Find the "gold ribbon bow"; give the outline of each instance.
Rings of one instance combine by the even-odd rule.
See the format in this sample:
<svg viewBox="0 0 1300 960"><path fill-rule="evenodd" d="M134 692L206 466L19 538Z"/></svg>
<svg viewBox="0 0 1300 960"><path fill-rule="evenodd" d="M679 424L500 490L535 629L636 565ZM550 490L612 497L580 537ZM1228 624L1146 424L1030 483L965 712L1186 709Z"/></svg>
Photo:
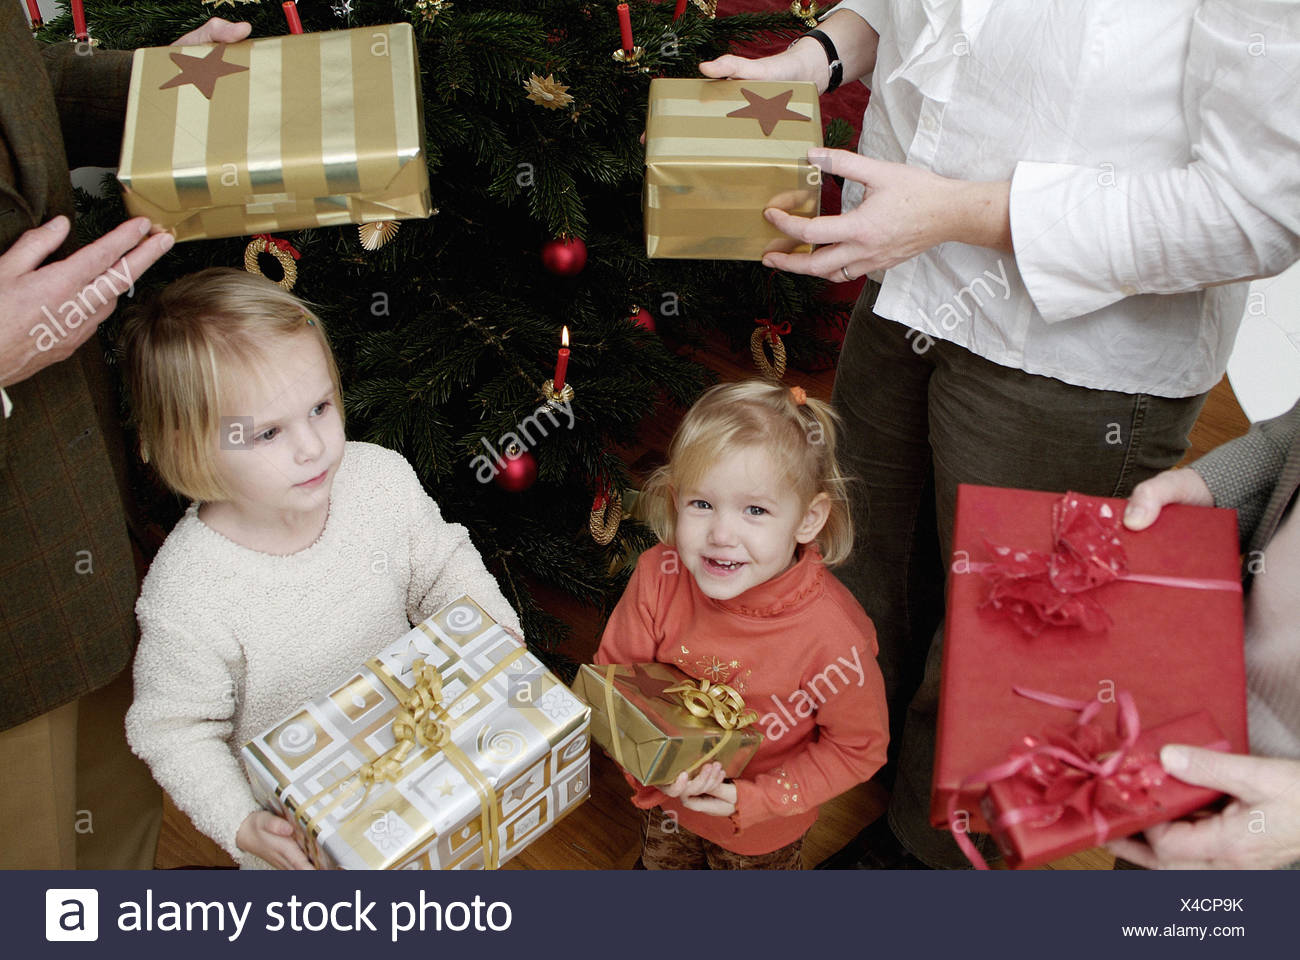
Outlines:
<svg viewBox="0 0 1300 960"><path fill-rule="evenodd" d="M697 684L681 683L665 689L664 694L678 694L684 707L695 716L702 719L710 717L726 731L742 729L758 721L758 713L754 710L745 708L744 700L736 690L727 684L712 682L701 677Z"/></svg>
<svg viewBox="0 0 1300 960"><path fill-rule="evenodd" d="M349 817L361 809L372 785L386 781L396 782L402 775L405 761L417 749L440 750L478 795L485 870L495 870L499 865L499 813L495 789L464 752L453 742L451 732L457 722L447 719L451 709L442 703L443 692L441 677L437 669L421 659L412 664L413 686L406 690L395 681L390 682L383 672L376 673L394 692L403 688L392 724L395 745L357 770L353 777L362 788ZM524 655L525 649L521 647L495 665L459 696L456 702L476 694L490 680ZM306 821L307 837L314 837L319 823L337 807L353 800L342 793ZM335 788L327 788L305 802L302 808L307 809Z"/></svg>

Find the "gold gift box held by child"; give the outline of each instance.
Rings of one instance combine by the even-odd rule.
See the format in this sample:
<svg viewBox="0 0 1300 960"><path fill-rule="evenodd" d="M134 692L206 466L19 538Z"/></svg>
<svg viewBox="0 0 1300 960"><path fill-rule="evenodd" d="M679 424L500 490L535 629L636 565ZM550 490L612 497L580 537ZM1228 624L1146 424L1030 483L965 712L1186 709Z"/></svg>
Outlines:
<svg viewBox="0 0 1300 960"><path fill-rule="evenodd" d="M135 53L118 176L130 214L148 216L159 228L171 230L178 240L252 235L321 226L428 217L431 212L417 56L411 24L392 25L264 38L226 45L137 49Z"/></svg>
<svg viewBox="0 0 1300 960"><path fill-rule="evenodd" d="M647 257L760 261L766 252L811 252L811 247L794 240L771 225L763 216L764 209L774 206L800 216L815 217L820 211L821 173L807 160L808 149L822 146L822 125L815 85L806 82L658 79L651 82L646 130L646 169L643 199Z"/></svg>

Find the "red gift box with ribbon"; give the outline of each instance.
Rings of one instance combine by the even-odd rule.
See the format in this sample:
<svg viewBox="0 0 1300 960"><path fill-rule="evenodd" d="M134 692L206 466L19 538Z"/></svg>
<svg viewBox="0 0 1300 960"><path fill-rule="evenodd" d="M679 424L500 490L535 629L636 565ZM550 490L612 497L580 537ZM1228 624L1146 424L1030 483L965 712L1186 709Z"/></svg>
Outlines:
<svg viewBox="0 0 1300 960"><path fill-rule="evenodd" d="M1119 701L1131 698L1141 725L1126 751L1146 732L1203 711L1218 734L1200 741L1243 753L1248 751L1237 520L1233 510L1170 505L1148 530L1131 533L1120 524L1125 500L964 485L958 491L948 586L942 679L931 809L932 824L947 829L951 821L977 833L990 830L985 801L993 772L1034 748L1038 740L1069 720L1060 707L1093 703L1122 713ZM1100 769L1114 749L1081 756L1096 769L1081 771L1094 781L1049 826L1043 813L1017 824L1018 843L1050 848L1052 858L1097 845L1099 835L1120 836L1097 818L1125 826L1142 810L1143 826L1184 815L1187 808L1166 815L1142 803L1112 803L1124 785L1113 780L1117 770ZM1006 809L1013 784L1004 782L992 791ZM1023 846L1015 856L1026 865L1043 861ZM1153 789L1175 791L1183 785L1169 779ZM1044 842L1027 839L1036 821Z"/></svg>

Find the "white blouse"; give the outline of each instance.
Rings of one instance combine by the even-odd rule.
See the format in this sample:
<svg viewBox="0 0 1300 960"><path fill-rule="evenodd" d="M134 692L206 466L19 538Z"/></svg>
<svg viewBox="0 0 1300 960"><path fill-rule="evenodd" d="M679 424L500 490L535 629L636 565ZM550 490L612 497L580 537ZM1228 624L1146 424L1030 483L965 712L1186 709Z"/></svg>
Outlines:
<svg viewBox="0 0 1300 960"><path fill-rule="evenodd" d="M1010 215L1015 256L959 243L946 243L885 272L875 312L928 335L954 342L994 362L1088 387L1178 397L1203 393L1221 379L1244 310L1248 279L1276 274L1300 257L1300 4L1290 0L1050 0L844 0L831 11L852 10L881 35L858 152L967 180L1011 180ZM846 211L861 203L864 188L849 181L843 194Z"/></svg>

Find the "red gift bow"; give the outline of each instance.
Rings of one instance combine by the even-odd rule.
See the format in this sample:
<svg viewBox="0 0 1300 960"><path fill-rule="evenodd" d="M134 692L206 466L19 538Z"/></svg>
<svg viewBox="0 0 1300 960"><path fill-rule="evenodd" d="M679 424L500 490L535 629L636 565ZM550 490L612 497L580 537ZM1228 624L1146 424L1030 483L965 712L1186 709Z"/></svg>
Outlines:
<svg viewBox="0 0 1300 960"><path fill-rule="evenodd" d="M969 564L969 571L983 573L991 587L981 609L991 608L1006 614L1028 636L1036 636L1049 626L1081 626L1091 632L1101 632L1112 623L1110 616L1088 592L1116 580L1195 589L1242 591L1239 580L1169 577L1128 573L1125 550L1120 538L1121 524L1110 504L1103 500L1069 492L1053 504L1052 534L1054 550L1049 554L985 542L995 561Z"/></svg>
<svg viewBox="0 0 1300 960"><path fill-rule="evenodd" d="M262 240L269 246L273 246L282 251L291 255L294 260L300 259L300 253L286 240L267 234L254 235L256 236L253 238Z"/></svg>
<svg viewBox="0 0 1300 960"><path fill-rule="evenodd" d="M1139 714L1130 693L1117 693L1118 715L1114 733L1093 722L1102 705L1101 700L1079 701L1015 686L1015 694L1078 712L1075 725L1067 730L1050 732L1042 738L1025 736L1024 748L1001 763L967 776L948 799L948 824L955 840L975 868L987 871L988 865L956 819L959 794L972 785L1014 779L1034 800L1004 812L994 826L1007 826L1030 821L1038 827L1051 825L1072 811L1092 823L1097 844L1105 843L1109 817L1146 811L1158 802L1149 793L1168 779L1155 754L1130 752L1140 733Z"/></svg>
<svg viewBox="0 0 1300 960"><path fill-rule="evenodd" d="M768 318L756 318L754 322L758 325L767 327L767 336L770 342L775 345L777 342L778 335L787 335L791 333L791 325L789 321L784 321L777 323Z"/></svg>

